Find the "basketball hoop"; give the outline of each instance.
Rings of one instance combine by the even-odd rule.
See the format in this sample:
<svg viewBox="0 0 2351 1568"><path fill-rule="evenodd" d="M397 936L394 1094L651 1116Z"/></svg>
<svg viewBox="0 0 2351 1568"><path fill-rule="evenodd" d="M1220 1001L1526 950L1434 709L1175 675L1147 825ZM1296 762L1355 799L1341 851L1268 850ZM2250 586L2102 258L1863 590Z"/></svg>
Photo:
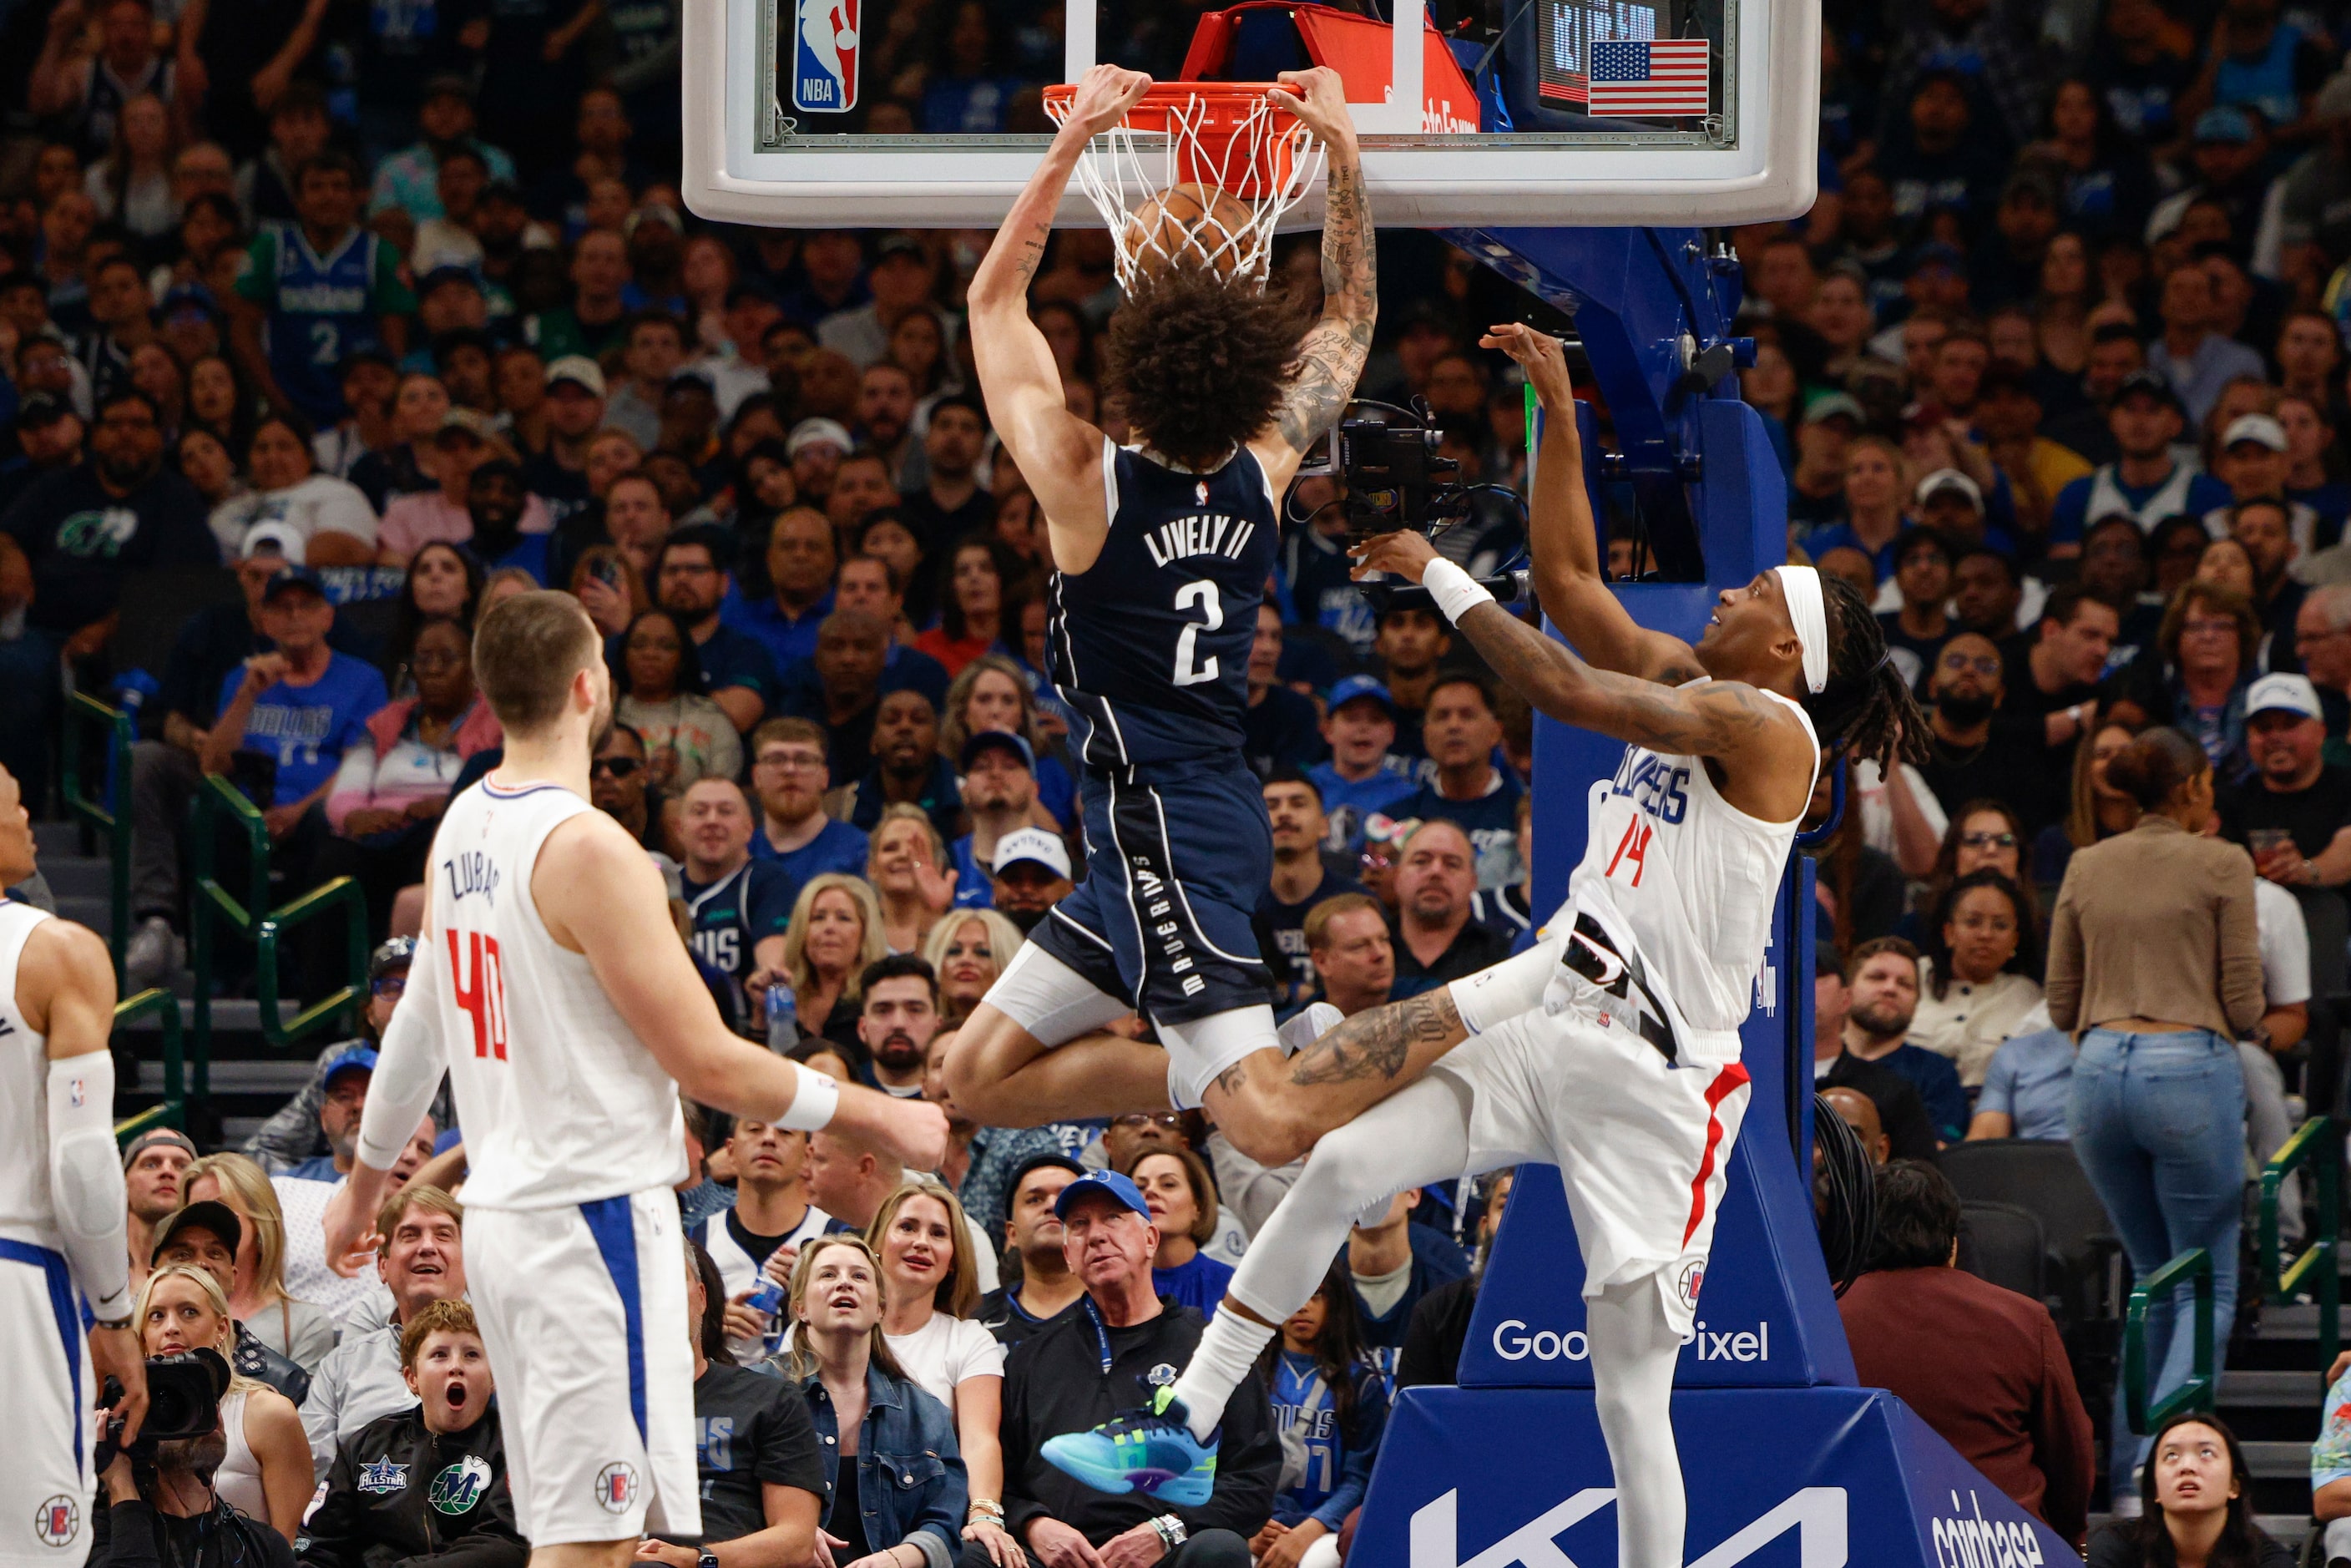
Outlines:
<svg viewBox="0 0 2351 1568"><path fill-rule="evenodd" d="M1269 83L1177 82L1152 86L1116 125L1094 136L1077 168L1078 183L1102 215L1114 239L1119 284L1131 288L1141 272L1178 262L1264 281L1275 230L1281 217L1302 198L1322 169L1324 147L1295 115L1268 98ZM1063 122L1078 89L1062 83L1044 89L1043 106L1057 124Z"/></svg>

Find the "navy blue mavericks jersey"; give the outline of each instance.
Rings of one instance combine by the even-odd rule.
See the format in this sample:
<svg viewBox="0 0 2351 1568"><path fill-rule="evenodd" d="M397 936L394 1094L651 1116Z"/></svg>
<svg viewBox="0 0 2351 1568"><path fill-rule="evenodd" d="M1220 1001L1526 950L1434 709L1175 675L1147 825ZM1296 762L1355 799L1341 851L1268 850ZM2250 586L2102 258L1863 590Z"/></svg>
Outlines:
<svg viewBox="0 0 2351 1568"><path fill-rule="evenodd" d="M360 349L379 347L379 274L387 267L381 238L356 225L331 253L321 257L311 246L298 225L284 225L256 240L247 277L240 281L240 293L268 311L266 330L270 368L280 387L308 417L323 428L342 416L340 368L346 357Z"/></svg>
<svg viewBox="0 0 2351 1568"><path fill-rule="evenodd" d="M703 884L683 876L680 884L693 922L692 948L705 962L727 979L735 1001L745 1004L742 984L758 967L754 950L760 940L786 934L795 893L790 878L778 862L753 859L715 883Z"/></svg>
<svg viewBox="0 0 2351 1568"><path fill-rule="evenodd" d="M1104 459L1110 533L1094 565L1082 574L1054 573L1048 638L1050 678L1075 717L1082 758L1091 765L1112 768L1239 756L1247 703L1246 675L1259 603L1280 545L1278 504L1262 466L1246 447L1213 475L1178 473L1105 439Z"/></svg>

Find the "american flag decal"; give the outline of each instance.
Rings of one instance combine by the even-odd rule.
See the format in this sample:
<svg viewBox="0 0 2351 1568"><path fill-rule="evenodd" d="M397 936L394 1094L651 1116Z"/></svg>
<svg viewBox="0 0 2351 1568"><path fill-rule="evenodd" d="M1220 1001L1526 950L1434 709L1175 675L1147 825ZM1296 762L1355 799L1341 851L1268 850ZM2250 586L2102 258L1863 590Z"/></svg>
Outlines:
<svg viewBox="0 0 2351 1568"><path fill-rule="evenodd" d="M1708 40L1702 38L1597 41L1592 44L1587 111L1593 116L1666 118L1703 116L1710 112Z"/></svg>

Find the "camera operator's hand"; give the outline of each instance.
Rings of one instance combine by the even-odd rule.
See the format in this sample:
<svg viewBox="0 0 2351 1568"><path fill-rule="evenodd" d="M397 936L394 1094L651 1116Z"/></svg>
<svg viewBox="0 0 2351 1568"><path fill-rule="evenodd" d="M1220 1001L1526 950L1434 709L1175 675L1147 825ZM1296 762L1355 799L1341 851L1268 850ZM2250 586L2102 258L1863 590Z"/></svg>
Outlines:
<svg viewBox="0 0 2351 1568"><path fill-rule="evenodd" d="M126 1453L118 1453L100 1478L106 1501L110 1505L141 1500L131 1459Z"/></svg>
<svg viewBox="0 0 2351 1568"><path fill-rule="evenodd" d="M101 1389L109 1377L120 1383L122 1396L109 1408L110 1415L122 1420L122 1430L116 1438L117 1446L126 1446L136 1437L142 1424L149 1402L143 1349L133 1324L116 1328L92 1327L88 1335L92 1365Z"/></svg>
<svg viewBox="0 0 2351 1568"><path fill-rule="evenodd" d="M1417 586L1426 568L1439 557L1426 538L1413 529L1406 528L1374 536L1350 549L1356 563L1351 576L1359 582L1374 572L1391 572Z"/></svg>

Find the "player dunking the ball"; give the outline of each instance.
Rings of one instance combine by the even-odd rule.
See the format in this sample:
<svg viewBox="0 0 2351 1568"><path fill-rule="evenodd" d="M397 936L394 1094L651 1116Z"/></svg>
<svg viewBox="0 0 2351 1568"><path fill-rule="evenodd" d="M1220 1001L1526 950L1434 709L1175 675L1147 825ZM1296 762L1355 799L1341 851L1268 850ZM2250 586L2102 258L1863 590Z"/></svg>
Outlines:
<svg viewBox="0 0 2351 1568"><path fill-rule="evenodd" d="M1040 924L959 1034L946 1066L955 1098L978 1121L1002 1126L1205 1103L1238 1145L1270 1164L1294 1158L1312 1132L1286 1099L1267 977L1249 920L1270 871L1270 836L1260 792L1241 755L1248 650L1281 528L1280 496L1348 401L1370 348L1375 308L1374 261L1359 155L1338 75L1326 68L1284 74L1269 96L1327 149L1322 314L1311 324L1255 269L1174 261L1139 267L1106 332L1109 391L1121 400L1138 443L1123 450L1069 411L1050 345L1029 318L1027 298L1064 193L1090 138L1118 123L1151 84L1145 75L1098 65L1080 83L1061 130L976 273L968 297L976 365L996 429L1042 504L1053 564L1047 640L1050 676L1079 721L1087 879ZM1332 1125L1370 1103L1387 1085L1296 1086ZM1163 1050L1105 1032L1106 1024L1139 1010L1154 1023ZM1220 197L1189 191L1213 215ZM1155 221L1175 225L1173 193Z"/></svg>
<svg viewBox="0 0 2351 1568"><path fill-rule="evenodd" d="M1155 1490L1214 1464L1213 1422L1280 1322L1310 1300L1355 1216L1399 1190L1532 1160L1560 1166L1586 1267L1587 1323L1599 1417L1615 1474L1622 1568L1682 1568L1684 1492L1667 1407L1676 1363L1687 1336L1748 1091L1738 1030L1749 1011L1782 873L1821 760L1844 750L1888 765L1924 731L1867 605L1847 584L1804 567L1780 567L1722 594L1698 645L1637 627L1603 580L1565 362L1557 341L1512 324L1484 340L1524 365L1546 413L1530 523L1534 580L1542 605L1584 657L1510 614L1416 532L1382 534L1358 549L1358 575L1377 568L1422 583L1489 664L1545 714L1626 741L1615 776L1592 786L1587 848L1563 904L1531 951L1447 988L1419 1031L1469 1036L1412 1084L1317 1144L1302 1176L1254 1240L1190 1364L1155 1408L1047 1446L1054 1463L1105 1490Z"/></svg>
<svg viewBox="0 0 2351 1568"><path fill-rule="evenodd" d="M649 1531L692 1541L701 1534L679 1209L673 1190L687 1173L679 1094L773 1124L861 1138L914 1169L936 1168L946 1129L937 1107L841 1084L736 1037L722 1021L672 924L662 874L625 829L588 803L590 753L611 724L612 695L600 635L575 598L546 591L518 594L482 616L473 665L507 738L503 764L449 804L427 862L427 906L406 1000L385 1035L350 1181L328 1214L329 1257L347 1261L382 1195L385 1176L447 1071L467 1153L465 1269L494 1372L517 1521L537 1568L620 1568Z"/></svg>

